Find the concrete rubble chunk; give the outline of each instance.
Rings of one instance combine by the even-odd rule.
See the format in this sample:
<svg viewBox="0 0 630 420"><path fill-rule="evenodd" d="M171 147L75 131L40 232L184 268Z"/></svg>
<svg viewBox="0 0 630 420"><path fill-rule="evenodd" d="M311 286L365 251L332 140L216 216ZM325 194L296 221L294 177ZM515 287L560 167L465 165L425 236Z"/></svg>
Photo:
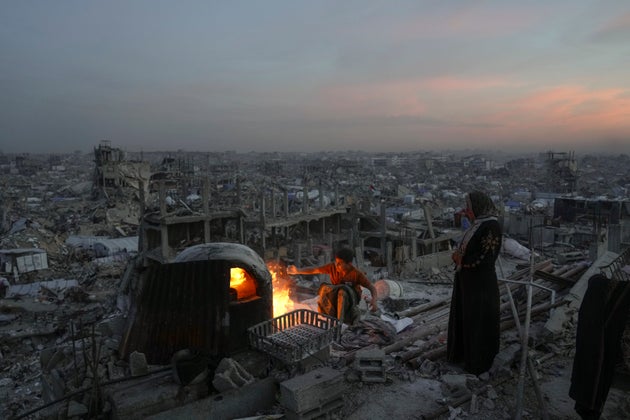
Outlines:
<svg viewBox="0 0 630 420"><path fill-rule="evenodd" d="M454 408L449 406L448 408L449 410L449 414L448 419L451 420L455 420L460 418L462 417L464 413L462 408L458 407Z"/></svg>
<svg viewBox="0 0 630 420"><path fill-rule="evenodd" d="M346 388L343 373L328 367L324 367L290 379L280 383L280 394L279 401L282 406L294 413L301 413L316 409L323 404L334 401L341 397Z"/></svg>
<svg viewBox="0 0 630 420"><path fill-rule="evenodd" d="M259 413L267 413L276 402L276 397L278 389L276 381L271 376L261 380L257 380L239 389L226 391L222 393L212 395L184 405L142 417L148 420L171 420L175 419L196 420L204 420L208 419L219 420L230 420L242 418L249 418ZM131 414L135 414L132 410Z"/></svg>
<svg viewBox="0 0 630 420"><path fill-rule="evenodd" d="M435 377L439 375L439 365L436 363L428 359L424 359L418 369L421 375L428 377Z"/></svg>
<svg viewBox="0 0 630 420"><path fill-rule="evenodd" d="M222 359L217 368L212 383L215 388L220 392L226 391L230 389L237 389L254 382L255 378L248 372L236 361L230 358Z"/></svg>
<svg viewBox="0 0 630 420"><path fill-rule="evenodd" d="M76 280L57 279L55 280L37 282L26 284L22 284L10 286L6 292L6 299L10 298L14 299L28 297L36 297L39 295L45 295L50 298L58 299L58 296L62 296L62 292L64 291L78 286L78 281Z"/></svg>
<svg viewBox="0 0 630 420"><path fill-rule="evenodd" d="M373 383L380 382L386 382L387 379L385 369L385 352L381 349L365 349L363 350L359 350L355 355L355 360L354 367L356 371L360 373L361 381Z"/></svg>
<svg viewBox="0 0 630 420"><path fill-rule="evenodd" d="M135 351L129 355L129 365L132 376L139 376L144 375L148 373L148 366L145 354Z"/></svg>
<svg viewBox="0 0 630 420"><path fill-rule="evenodd" d="M489 398L487 398L483 400L483 404L486 409L490 410L494 410L496 407L495 401Z"/></svg>
<svg viewBox="0 0 630 420"><path fill-rule="evenodd" d="M467 375L459 374L447 374L442 376L440 379L442 383L446 385L449 390L454 390L458 389L467 388L467 383L468 379Z"/></svg>
<svg viewBox="0 0 630 420"><path fill-rule="evenodd" d="M108 378L112 380L120 379L125 377L125 369L116 365L114 361L110 360L107 364L107 368Z"/></svg>
<svg viewBox="0 0 630 420"><path fill-rule="evenodd" d="M73 400L70 400L68 406L67 414L67 418L83 417L84 416L88 414L88 409L85 405Z"/></svg>
<svg viewBox="0 0 630 420"><path fill-rule="evenodd" d="M515 361L518 354L519 354L522 346L518 343L514 343L509 346L501 350L495 357L492 365L489 371L491 375L495 375L503 371L509 371L511 364Z"/></svg>

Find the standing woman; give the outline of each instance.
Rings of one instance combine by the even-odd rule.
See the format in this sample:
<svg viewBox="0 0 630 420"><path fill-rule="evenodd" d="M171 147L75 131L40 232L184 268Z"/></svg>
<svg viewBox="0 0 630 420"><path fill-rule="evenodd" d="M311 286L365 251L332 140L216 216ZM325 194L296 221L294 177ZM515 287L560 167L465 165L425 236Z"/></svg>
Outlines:
<svg viewBox="0 0 630 420"><path fill-rule="evenodd" d="M497 211L489 196L479 191L473 191L466 196L467 208L473 219L472 224L465 233L457 249L452 256L456 266L449 319L447 349L447 358L449 362L462 363L466 371L477 375L489 370L495 357L499 350L500 326L500 298L495 263L500 251L502 240L502 231L496 216Z"/></svg>

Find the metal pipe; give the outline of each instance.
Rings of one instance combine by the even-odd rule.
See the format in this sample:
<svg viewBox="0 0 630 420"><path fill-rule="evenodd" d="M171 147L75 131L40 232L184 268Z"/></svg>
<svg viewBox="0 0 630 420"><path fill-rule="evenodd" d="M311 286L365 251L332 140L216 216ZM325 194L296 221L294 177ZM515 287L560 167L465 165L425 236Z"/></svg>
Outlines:
<svg viewBox="0 0 630 420"><path fill-rule="evenodd" d="M534 366L532 362L531 357L527 357L527 365L528 371L534 385L534 390L537 398L541 413L541 419L546 420L549 418L543 396L538 382L536 376ZM505 285L516 327L519 337L523 338L523 332L520 323L519 315L509 285ZM555 290L552 296L552 306L555 302ZM499 263L502 271L502 266L499 259Z"/></svg>
<svg viewBox="0 0 630 420"><path fill-rule="evenodd" d="M424 304L404 310L399 312L395 312L394 316L397 320L405 317L410 317L429 310L442 305L450 303L451 298L449 297L437 301Z"/></svg>
<svg viewBox="0 0 630 420"><path fill-rule="evenodd" d="M520 420L522 415L525 374L526 366L527 368L529 331L531 316L531 308L533 288L532 286L533 282L534 266L534 250L532 244L532 228L530 225L530 269L529 282L527 286L527 301L525 323L522 336L521 337L522 346L521 353L521 361L518 385L517 390L517 403L515 416L515 420Z"/></svg>

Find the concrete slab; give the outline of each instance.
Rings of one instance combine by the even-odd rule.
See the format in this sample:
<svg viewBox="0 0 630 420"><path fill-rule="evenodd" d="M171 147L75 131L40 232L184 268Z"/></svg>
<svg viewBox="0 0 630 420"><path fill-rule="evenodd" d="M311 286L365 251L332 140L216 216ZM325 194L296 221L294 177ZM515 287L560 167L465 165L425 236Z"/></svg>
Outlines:
<svg viewBox="0 0 630 420"><path fill-rule="evenodd" d="M193 402L208 395L208 388L205 384L198 386L182 387L174 382L172 372L168 370L142 377L107 387L105 398L112 404L112 418L117 419L143 419L151 415L172 409L179 406Z"/></svg>
<svg viewBox="0 0 630 420"><path fill-rule="evenodd" d="M268 377L237 390L232 390L210 396L183 406L164 411L144 418L154 420L203 420L207 419L220 420L228 420L252 416L263 411L268 410L276 403L277 383L274 378Z"/></svg>
<svg viewBox="0 0 630 420"><path fill-rule="evenodd" d="M328 367L324 367L290 379L285 381L280 384L280 402L283 407L295 413L304 413L321 406L325 402L331 401L342 395L346 386L343 373Z"/></svg>

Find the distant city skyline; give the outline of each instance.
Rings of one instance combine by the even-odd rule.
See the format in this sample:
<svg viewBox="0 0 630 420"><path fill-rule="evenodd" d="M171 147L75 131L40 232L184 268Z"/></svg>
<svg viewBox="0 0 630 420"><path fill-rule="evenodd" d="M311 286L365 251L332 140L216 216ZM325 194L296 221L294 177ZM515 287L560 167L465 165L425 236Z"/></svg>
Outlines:
<svg viewBox="0 0 630 420"><path fill-rule="evenodd" d="M112 146L131 151L181 150L208 152L308 152L362 150L371 153L469 149L521 152L556 151L630 153L630 2L619 0L446 1L306 0L251 1L151 0L88 2L76 0L4 2L0 10L0 151L7 153L65 153L91 150L103 140L111 141Z"/></svg>

